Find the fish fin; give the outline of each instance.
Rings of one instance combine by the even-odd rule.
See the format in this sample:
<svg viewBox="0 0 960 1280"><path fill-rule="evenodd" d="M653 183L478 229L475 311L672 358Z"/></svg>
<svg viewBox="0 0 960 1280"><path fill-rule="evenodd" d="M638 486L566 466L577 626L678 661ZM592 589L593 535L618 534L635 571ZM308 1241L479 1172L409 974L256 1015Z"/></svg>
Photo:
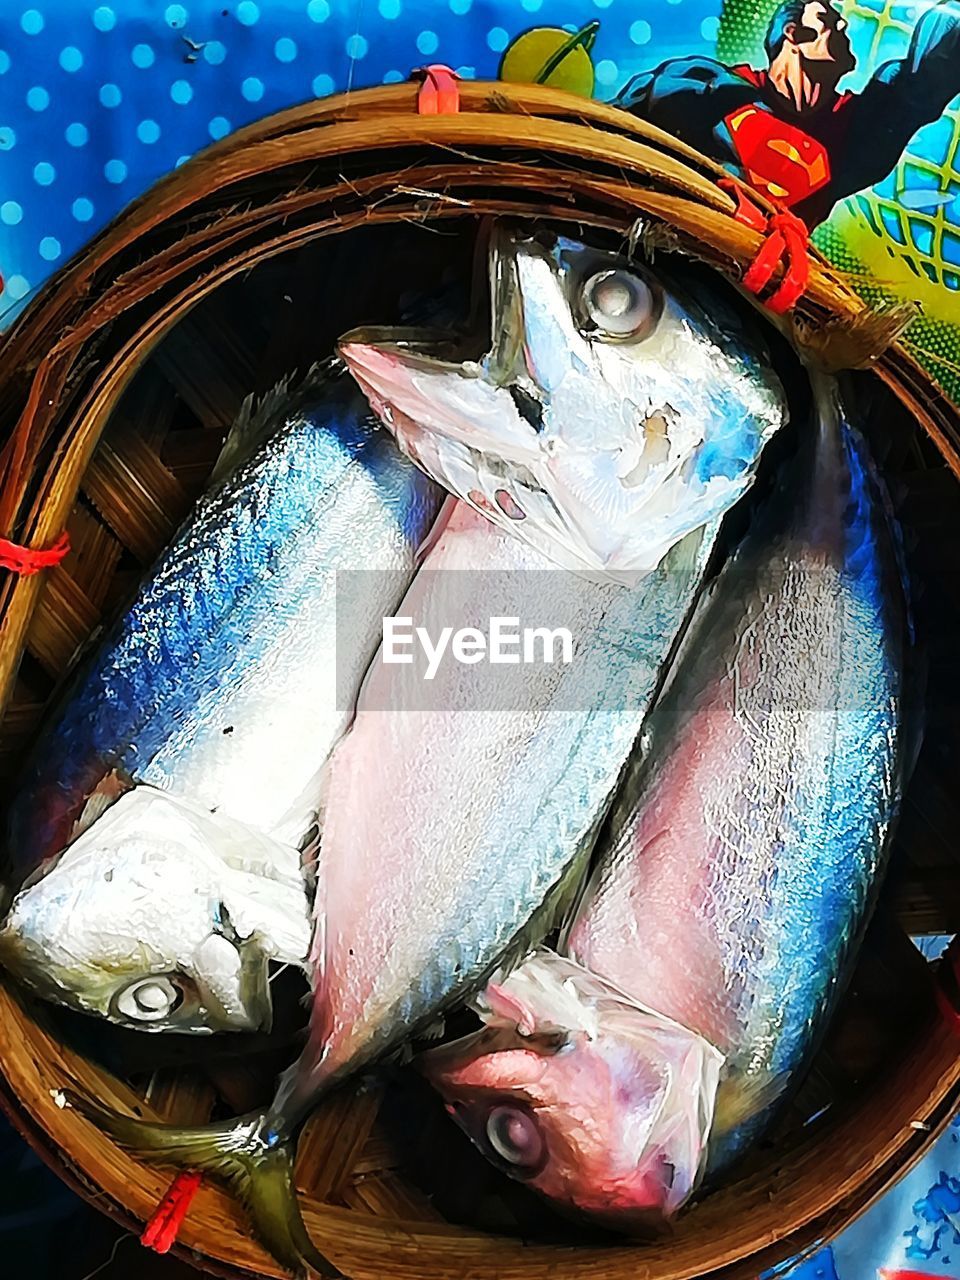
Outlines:
<svg viewBox="0 0 960 1280"><path fill-rule="evenodd" d="M444 1036L446 1032L446 1020L443 1016L439 1016L420 1030L418 1032L418 1039L432 1041L441 1040Z"/></svg>
<svg viewBox="0 0 960 1280"><path fill-rule="evenodd" d="M338 360L326 360L315 363L300 380L292 373L287 374L259 398L252 394L247 396L227 434L219 455L208 480L208 488L214 488L237 470L273 432L279 424L279 416L290 412L292 407L308 393L316 391L325 381L341 372L344 366Z"/></svg>
<svg viewBox="0 0 960 1280"><path fill-rule="evenodd" d="M121 796L128 791L133 789L135 784L128 774L115 767L102 777L95 788L88 796L72 828L69 839L70 843L89 828Z"/></svg>
<svg viewBox="0 0 960 1280"><path fill-rule="evenodd" d="M515 1026L521 1033L531 1035L535 1029L535 1023L531 1019L529 1011L519 998L508 992L502 984L492 979L482 991L483 1004L489 1012L489 1021Z"/></svg>
<svg viewBox="0 0 960 1280"><path fill-rule="evenodd" d="M301 1215L293 1179L295 1150L290 1139L275 1139L264 1133L265 1113L255 1112L234 1119L191 1129L141 1121L110 1111L87 1097L68 1092L67 1103L123 1147L152 1164L197 1171L227 1187L246 1208L258 1238L276 1260L296 1277L306 1277L306 1266L330 1280L342 1280L342 1273L316 1249L309 1237Z"/></svg>

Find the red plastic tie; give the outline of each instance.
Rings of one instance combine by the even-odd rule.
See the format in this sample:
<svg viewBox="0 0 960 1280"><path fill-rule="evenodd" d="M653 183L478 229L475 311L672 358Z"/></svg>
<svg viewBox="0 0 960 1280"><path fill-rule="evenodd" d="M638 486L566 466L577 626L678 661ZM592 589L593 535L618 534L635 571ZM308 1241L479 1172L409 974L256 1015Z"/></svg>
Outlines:
<svg viewBox="0 0 960 1280"><path fill-rule="evenodd" d="M740 185L726 178L719 184L737 197L737 208L732 216L746 225L765 234L765 239L742 280L744 287L758 295L767 287L779 263L784 262L784 271L780 283L764 304L772 312L782 314L794 306L806 289L809 278L809 262L808 257L809 233L805 223L793 213L782 209L767 217Z"/></svg>
<svg viewBox="0 0 960 1280"><path fill-rule="evenodd" d="M751 200L743 185L730 178L720 178L717 185L735 197L737 201L737 207L733 215L736 220L759 232L765 232L767 228L767 216L760 207Z"/></svg>
<svg viewBox="0 0 960 1280"><path fill-rule="evenodd" d="M743 278L744 287L757 294L769 283L777 265L785 258L785 267L783 277L778 287L765 304L769 310L779 314L789 310L804 293L809 277L809 265L807 256L808 234L805 224L795 215L787 211L781 211L771 216L768 225L767 235L751 266Z"/></svg>
<svg viewBox="0 0 960 1280"><path fill-rule="evenodd" d="M50 547L45 549L32 549L0 538L0 568L7 569L22 576L29 576L60 563L70 551L69 535L64 531Z"/></svg>
<svg viewBox="0 0 960 1280"><path fill-rule="evenodd" d="M418 115L455 114L460 111L460 95L457 75L452 69L444 64L434 64L414 70L413 77L421 80L421 86L418 94L417 105Z"/></svg>
<svg viewBox="0 0 960 1280"><path fill-rule="evenodd" d="M160 1254L170 1252L193 1199L202 1182L202 1174L194 1171L183 1171L176 1176L145 1227L140 1239L142 1245Z"/></svg>

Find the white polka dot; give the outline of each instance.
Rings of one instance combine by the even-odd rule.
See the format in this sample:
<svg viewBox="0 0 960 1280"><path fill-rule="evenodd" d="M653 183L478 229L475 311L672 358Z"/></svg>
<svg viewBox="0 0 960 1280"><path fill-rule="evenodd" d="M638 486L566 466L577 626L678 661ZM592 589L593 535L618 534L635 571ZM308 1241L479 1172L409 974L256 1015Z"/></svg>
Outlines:
<svg viewBox="0 0 960 1280"><path fill-rule="evenodd" d="M218 116L211 119L208 125L208 131L211 137L215 140L223 139L231 130L230 122L224 116Z"/></svg>
<svg viewBox="0 0 960 1280"><path fill-rule="evenodd" d="M388 70L382 77L382 82L386 84L397 83L403 82L405 78L404 74L398 70Z"/></svg>
<svg viewBox="0 0 960 1280"><path fill-rule="evenodd" d="M21 27L24 32L29 35L37 35L43 30L45 25L43 16L37 9L29 9L24 12L21 18Z"/></svg>
<svg viewBox="0 0 960 1280"><path fill-rule="evenodd" d="M280 61L284 63L289 63L294 61L298 54L298 48L296 43L291 37L282 37L276 41L274 48L275 57Z"/></svg>
<svg viewBox="0 0 960 1280"><path fill-rule="evenodd" d="M307 7L307 15L314 23L321 23L327 21L330 15L330 6L327 0L309 0Z"/></svg>
<svg viewBox="0 0 960 1280"><path fill-rule="evenodd" d="M44 110L49 106L50 98L48 91L44 88L40 86L34 86L29 89L26 96L26 101L28 106L31 110L39 112Z"/></svg>
<svg viewBox="0 0 960 1280"><path fill-rule="evenodd" d="M715 16L704 18L700 25L700 31L702 36L705 40L713 42L717 39L720 25L719 18Z"/></svg>
<svg viewBox="0 0 960 1280"><path fill-rule="evenodd" d="M241 89L242 96L249 102L258 102L263 98L264 92L264 84L258 77L248 77L242 82Z"/></svg>
<svg viewBox="0 0 960 1280"><path fill-rule="evenodd" d="M11 60L8 53L4 50L0 50L0 75L6 74L9 70L11 65Z"/></svg>
<svg viewBox="0 0 960 1280"><path fill-rule="evenodd" d="M10 126L0 126L0 150L5 151L11 150L16 144L16 133Z"/></svg>
<svg viewBox="0 0 960 1280"><path fill-rule="evenodd" d="M17 225L22 221L23 215L22 207L15 201L9 200L0 204L0 220L4 225L11 226Z"/></svg>
<svg viewBox="0 0 960 1280"><path fill-rule="evenodd" d="M426 30L419 33L416 40L416 45L419 52L425 55L431 55L435 53L439 46L439 37L432 31Z"/></svg>
<svg viewBox="0 0 960 1280"><path fill-rule="evenodd" d="M509 35L507 31L500 27L494 27L487 33L487 43L490 49L496 52L502 52L507 46L509 42Z"/></svg>
<svg viewBox="0 0 960 1280"><path fill-rule="evenodd" d="M456 68L456 74L463 79L475 79L477 74L476 69L474 66L463 65Z"/></svg>
<svg viewBox="0 0 960 1280"><path fill-rule="evenodd" d="M126 164L120 159L111 159L104 166L104 175L107 181L113 184L120 184L125 180L128 174L128 169Z"/></svg>
<svg viewBox="0 0 960 1280"><path fill-rule="evenodd" d="M357 32L348 38L345 44L345 48L348 55L351 59L358 60L366 56L369 47L366 39Z"/></svg>
<svg viewBox="0 0 960 1280"><path fill-rule="evenodd" d="M312 88L313 92L316 97L323 97L332 94L335 86L332 77L326 74L319 74L312 80Z"/></svg>
<svg viewBox="0 0 960 1280"><path fill-rule="evenodd" d="M184 26L189 17L187 9L182 4L169 4L165 11L164 17L167 24L173 28L180 28Z"/></svg>
<svg viewBox="0 0 960 1280"><path fill-rule="evenodd" d="M100 6L94 10L92 17L93 24L100 32L107 32L113 29L116 23L116 17L114 12L109 6Z"/></svg>
<svg viewBox="0 0 960 1280"><path fill-rule="evenodd" d="M185 164L191 157L188 155L181 155L177 160L174 167L178 168Z"/></svg>
<svg viewBox="0 0 960 1280"><path fill-rule="evenodd" d="M149 45L145 43L139 43L132 48L131 59L135 66L141 69L146 69L152 66L155 61L155 54L153 48Z"/></svg>
<svg viewBox="0 0 960 1280"><path fill-rule="evenodd" d="M61 52L59 56L60 66L66 71L72 73L78 71L83 65L83 56L80 50L74 46L67 46Z"/></svg>
<svg viewBox="0 0 960 1280"><path fill-rule="evenodd" d="M189 82L181 79L174 82L170 88L170 94L172 101L178 105L186 105L193 99L193 89Z"/></svg>
<svg viewBox="0 0 960 1280"><path fill-rule="evenodd" d="M452 12L458 16L462 16L469 12L472 4L472 0L449 0L449 6Z"/></svg>
<svg viewBox="0 0 960 1280"><path fill-rule="evenodd" d="M119 105L122 100L122 95L121 91L117 85L112 83L106 83L100 87L99 98L102 105L108 108L114 108Z"/></svg>
<svg viewBox="0 0 960 1280"><path fill-rule="evenodd" d="M19 300L26 296L30 289L29 283L25 277L18 274L9 277L5 282L4 287L4 293L13 300Z"/></svg>
<svg viewBox="0 0 960 1280"><path fill-rule="evenodd" d="M40 241L39 248L40 256L47 261L53 261L60 257L62 250L59 240L51 236L47 236Z"/></svg>
<svg viewBox="0 0 960 1280"><path fill-rule="evenodd" d="M226 56L226 48L220 41L211 41L204 44L203 55L206 62L212 65L217 65L222 64Z"/></svg>
<svg viewBox="0 0 960 1280"><path fill-rule="evenodd" d="M237 7L236 14L238 21L242 24L248 26L255 25L259 19L260 13L258 6L253 0L241 0Z"/></svg>
<svg viewBox="0 0 960 1280"><path fill-rule="evenodd" d="M92 218L94 211L94 207L92 203L89 199L81 197L77 199L73 202L72 209L73 217L78 221L87 222Z"/></svg>
<svg viewBox="0 0 960 1280"><path fill-rule="evenodd" d="M40 186L49 186L55 180L56 174L54 166L48 162L38 162L34 167L33 173L34 179Z"/></svg>
<svg viewBox="0 0 960 1280"><path fill-rule="evenodd" d="M616 63L610 59L600 60L596 67L596 78L599 84L608 85L614 83L618 77L618 68Z"/></svg>
<svg viewBox="0 0 960 1280"><path fill-rule="evenodd" d="M542 6L543 0L521 0L521 4L523 9L528 12L538 12Z"/></svg>
<svg viewBox="0 0 960 1280"><path fill-rule="evenodd" d="M629 32L630 38L633 43L637 45L643 45L649 42L652 36L652 28L649 22L642 20L637 20L630 25Z"/></svg>
<svg viewBox="0 0 960 1280"><path fill-rule="evenodd" d="M65 131L65 138L69 145L76 147L81 147L86 145L89 138L89 132L85 125L79 122L74 122L69 125Z"/></svg>
<svg viewBox="0 0 960 1280"><path fill-rule="evenodd" d="M380 16L387 20L394 20L398 18L402 11L402 7L401 0L379 0L378 9Z"/></svg>
<svg viewBox="0 0 960 1280"><path fill-rule="evenodd" d="M605 9L610 7L613 1L614 0L593 0L594 6L600 9Z"/></svg>
<svg viewBox="0 0 960 1280"><path fill-rule="evenodd" d="M136 131L138 139L143 143L149 145L153 144L159 139L161 132L159 124L152 119L147 118L138 123Z"/></svg>

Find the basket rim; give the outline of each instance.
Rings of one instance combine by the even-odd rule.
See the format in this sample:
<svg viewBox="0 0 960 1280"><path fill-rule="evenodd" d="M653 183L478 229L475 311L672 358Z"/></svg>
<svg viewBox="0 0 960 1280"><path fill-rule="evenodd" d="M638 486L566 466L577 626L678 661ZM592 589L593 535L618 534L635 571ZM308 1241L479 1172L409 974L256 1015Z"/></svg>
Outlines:
<svg viewBox="0 0 960 1280"><path fill-rule="evenodd" d="M207 294L253 265L309 240L377 222L462 216L464 194L473 213L506 211L628 231L637 218L671 233L678 245L736 280L756 252L763 236L733 219L736 201L718 182L730 175L694 149L614 108L550 88L471 82L460 86L464 111L453 117L417 117L411 84L365 90L296 107L259 121L204 151L136 201L47 283L3 341L0 393L1 532L41 545L59 532L110 412L130 379L170 328ZM533 1246L465 1230L373 1218L345 1209L307 1204L307 1215L326 1251L352 1276L374 1275L388 1255L394 1275L455 1274L467 1258L475 1276L593 1276L634 1275L639 1262L650 1277L745 1276L823 1236L860 1212L919 1156L960 1102L960 1061L952 1032L933 1022L927 1044L914 1047L859 1107L833 1126L820 1126L794 1154L782 1236L765 1219L728 1231L730 1220L749 1217L739 1202L761 1204L778 1178L776 1158L763 1173L729 1185L683 1215L670 1242L639 1254L630 1244L599 1249ZM0 1021L19 1031L0 1046L0 1103L57 1170L126 1225L147 1214L164 1187L164 1177L121 1152L77 1115L56 1105L57 1075L75 1082L83 1067L50 1038L22 1000L1 982ZM893 342L876 360L875 370L934 439L955 474L960 476L960 413L902 347ZM242 1217L224 1192L205 1186L183 1233L191 1248L207 1250L202 1264L236 1276L241 1266L281 1275L246 1238ZM809 288L796 313L804 326L818 332L838 323L854 327L871 313L813 250ZM0 701L7 702L42 582L41 576L7 581L0 589ZM313 206L260 191L255 182L315 164L321 175L375 154L381 167L355 180L328 178ZM441 195L426 212L407 194L391 148L426 151ZM555 193L570 155L583 160L580 188L589 207L565 207ZM809 1163L823 1133L835 1131L834 1191L822 1195L823 1171ZM843 1156L843 1145L864 1121L870 1115L881 1138L868 1158ZM925 1103L906 1115L901 1079L924 1081ZM502 200L495 203L485 192L494 169L502 182ZM536 156L536 163L517 166L512 158L519 147ZM774 207L745 187L768 213ZM738 1242L717 1249L721 1236Z"/></svg>

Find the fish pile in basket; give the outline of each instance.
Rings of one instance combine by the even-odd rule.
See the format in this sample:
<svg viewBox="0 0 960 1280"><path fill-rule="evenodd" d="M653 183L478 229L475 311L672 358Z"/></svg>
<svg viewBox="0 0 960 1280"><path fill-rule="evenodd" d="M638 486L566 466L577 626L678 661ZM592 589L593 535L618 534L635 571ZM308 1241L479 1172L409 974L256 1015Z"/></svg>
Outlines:
<svg viewBox="0 0 960 1280"><path fill-rule="evenodd" d="M784 377L755 310L718 281L667 255L652 265L539 228L496 224L480 240L488 261L490 336L468 357L454 330L366 329L344 334L335 357L240 416L203 498L59 705L26 768L7 827L10 904L0 932L0 959L20 981L50 1000L144 1032L208 1033L269 1028L273 967L301 965L313 992L308 1041L266 1110L193 1130L138 1123L79 1096L70 1101L126 1146L161 1164L199 1170L230 1185L248 1206L257 1234L284 1265L322 1264L301 1223L292 1186L292 1143L307 1114L333 1088L424 1038L453 1009L472 1009L479 1030L413 1056L455 1120L493 1163L567 1211L628 1232L665 1218L716 1181L768 1126L810 1062L852 964L882 877L903 784L916 747L907 665L911 631L897 539L880 479L834 381L796 358Z"/></svg>

